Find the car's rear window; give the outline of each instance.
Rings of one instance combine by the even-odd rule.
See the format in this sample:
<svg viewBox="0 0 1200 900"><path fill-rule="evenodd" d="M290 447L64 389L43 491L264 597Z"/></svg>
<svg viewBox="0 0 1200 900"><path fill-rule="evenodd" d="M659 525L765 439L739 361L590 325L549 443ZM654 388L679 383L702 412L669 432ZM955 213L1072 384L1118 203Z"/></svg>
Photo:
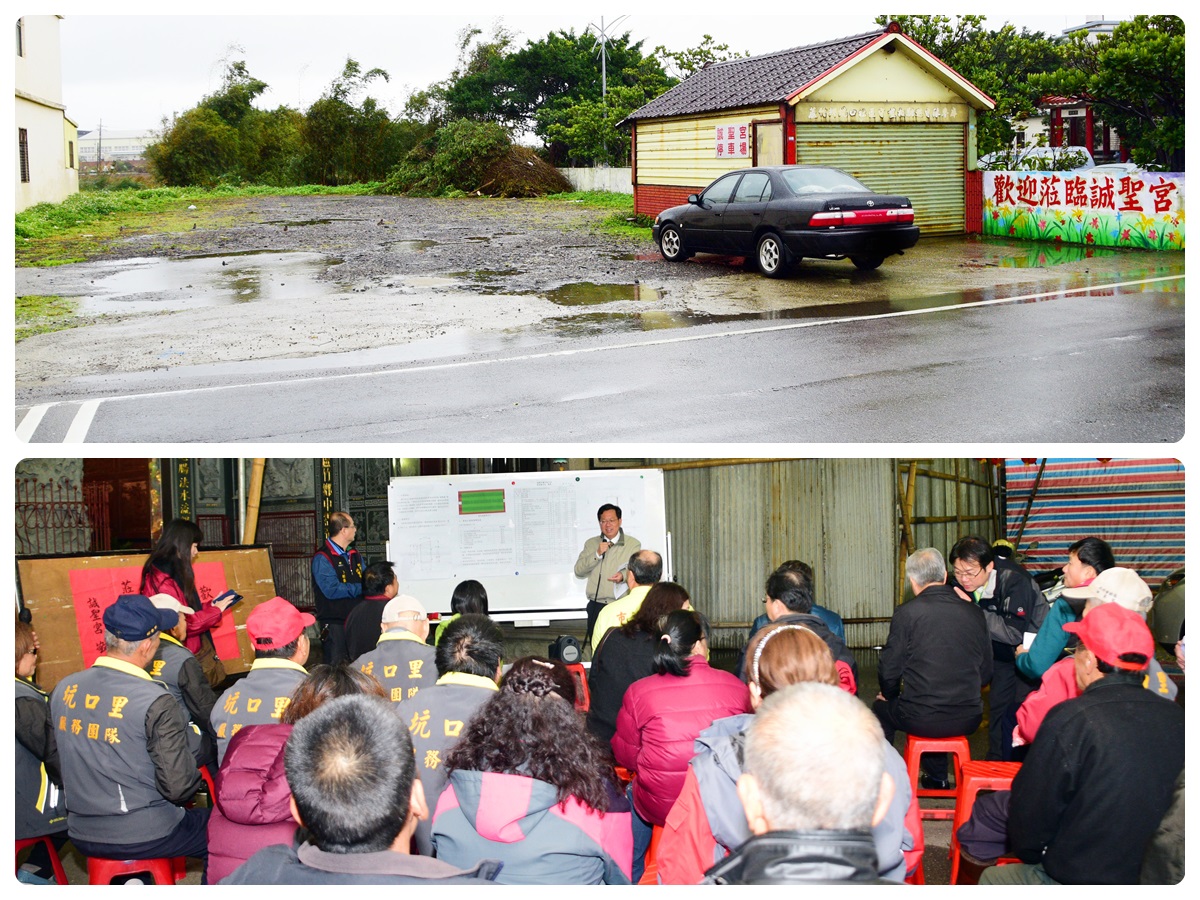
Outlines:
<svg viewBox="0 0 1200 900"><path fill-rule="evenodd" d="M787 169L782 172L782 176L789 189L798 194L838 191L870 192L870 189L840 170L828 168L812 168L810 169Z"/></svg>

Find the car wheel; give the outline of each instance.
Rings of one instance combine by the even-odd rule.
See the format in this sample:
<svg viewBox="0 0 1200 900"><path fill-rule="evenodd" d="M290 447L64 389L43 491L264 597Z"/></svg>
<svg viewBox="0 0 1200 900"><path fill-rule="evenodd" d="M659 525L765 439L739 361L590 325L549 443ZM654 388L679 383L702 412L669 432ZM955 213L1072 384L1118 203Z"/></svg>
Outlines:
<svg viewBox="0 0 1200 900"><path fill-rule="evenodd" d="M684 248L682 235L676 226L670 225L663 228L660 234L660 252L665 260L673 262L685 260L688 256Z"/></svg>
<svg viewBox="0 0 1200 900"><path fill-rule="evenodd" d="M880 267L884 261L884 257L879 255L873 255L869 256L852 256L851 261L857 269L864 271L871 271Z"/></svg>
<svg viewBox="0 0 1200 900"><path fill-rule="evenodd" d="M786 273L785 250L778 235L771 231L761 236L757 245L756 258L760 272L767 277L776 278L781 277Z"/></svg>

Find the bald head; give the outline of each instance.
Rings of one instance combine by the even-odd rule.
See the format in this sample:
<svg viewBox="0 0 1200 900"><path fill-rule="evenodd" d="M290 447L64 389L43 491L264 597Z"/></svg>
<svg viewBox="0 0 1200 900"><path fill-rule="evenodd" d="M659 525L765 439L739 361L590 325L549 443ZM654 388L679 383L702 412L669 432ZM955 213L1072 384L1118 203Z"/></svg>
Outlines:
<svg viewBox="0 0 1200 900"><path fill-rule="evenodd" d="M754 834L778 830L869 830L891 800L890 778L885 801L880 793L884 782L884 739L877 719L863 703L839 688L826 684L808 682L789 686L767 698L749 727L745 750L745 772L737 787Z"/></svg>
<svg viewBox="0 0 1200 900"><path fill-rule="evenodd" d="M662 577L662 559L660 554L651 550L641 550L630 558L627 566L627 570L635 585L649 586L658 583Z"/></svg>

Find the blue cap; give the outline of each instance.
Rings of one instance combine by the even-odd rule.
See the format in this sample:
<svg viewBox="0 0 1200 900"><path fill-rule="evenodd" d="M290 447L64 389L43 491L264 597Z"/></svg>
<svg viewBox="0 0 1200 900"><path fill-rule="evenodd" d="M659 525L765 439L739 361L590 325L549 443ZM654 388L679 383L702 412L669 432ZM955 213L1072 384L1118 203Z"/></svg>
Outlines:
<svg viewBox="0 0 1200 900"><path fill-rule="evenodd" d="M175 627L178 622L178 615L175 611L161 610L152 604L148 597L138 594L123 594L103 612L103 620L105 629L125 641L134 643L153 637L161 631L169 631Z"/></svg>

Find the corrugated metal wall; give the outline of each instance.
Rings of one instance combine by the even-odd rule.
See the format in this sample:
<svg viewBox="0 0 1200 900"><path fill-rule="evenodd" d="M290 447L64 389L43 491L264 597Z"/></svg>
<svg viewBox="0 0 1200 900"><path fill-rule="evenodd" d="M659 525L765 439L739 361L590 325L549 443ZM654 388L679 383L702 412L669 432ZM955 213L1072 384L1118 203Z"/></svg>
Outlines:
<svg viewBox="0 0 1200 900"><path fill-rule="evenodd" d="M820 459L748 461L649 459L647 465L663 467L668 530L671 535L676 580L690 591L696 606L715 623L714 647L741 647L750 622L761 613L765 581L772 570L786 559L798 558L814 566L817 601L844 617L849 646L861 648L881 645L886 639L891 615L900 592L900 509L910 461L889 459ZM916 547L936 546L946 554L958 537L972 532L995 538L994 468L975 459L917 460L912 531Z"/></svg>
<svg viewBox="0 0 1200 900"><path fill-rule="evenodd" d="M816 125L796 124L796 163L838 167L851 173L876 192L901 194L909 197L916 213L916 222L925 234L964 233L965 226L965 124Z"/></svg>
<svg viewBox="0 0 1200 900"><path fill-rule="evenodd" d="M676 579L691 592L697 607L717 625L714 647L741 647L750 622L762 612L763 587L770 572L785 559L798 558L813 565L818 602L839 613L845 619L890 617L894 601L893 576L896 554L894 469L892 460L787 460L673 469L669 464L696 465L692 460L648 460L648 464L664 466L668 530L672 533ZM887 624L848 624L847 636L850 646L873 646L886 638Z"/></svg>

